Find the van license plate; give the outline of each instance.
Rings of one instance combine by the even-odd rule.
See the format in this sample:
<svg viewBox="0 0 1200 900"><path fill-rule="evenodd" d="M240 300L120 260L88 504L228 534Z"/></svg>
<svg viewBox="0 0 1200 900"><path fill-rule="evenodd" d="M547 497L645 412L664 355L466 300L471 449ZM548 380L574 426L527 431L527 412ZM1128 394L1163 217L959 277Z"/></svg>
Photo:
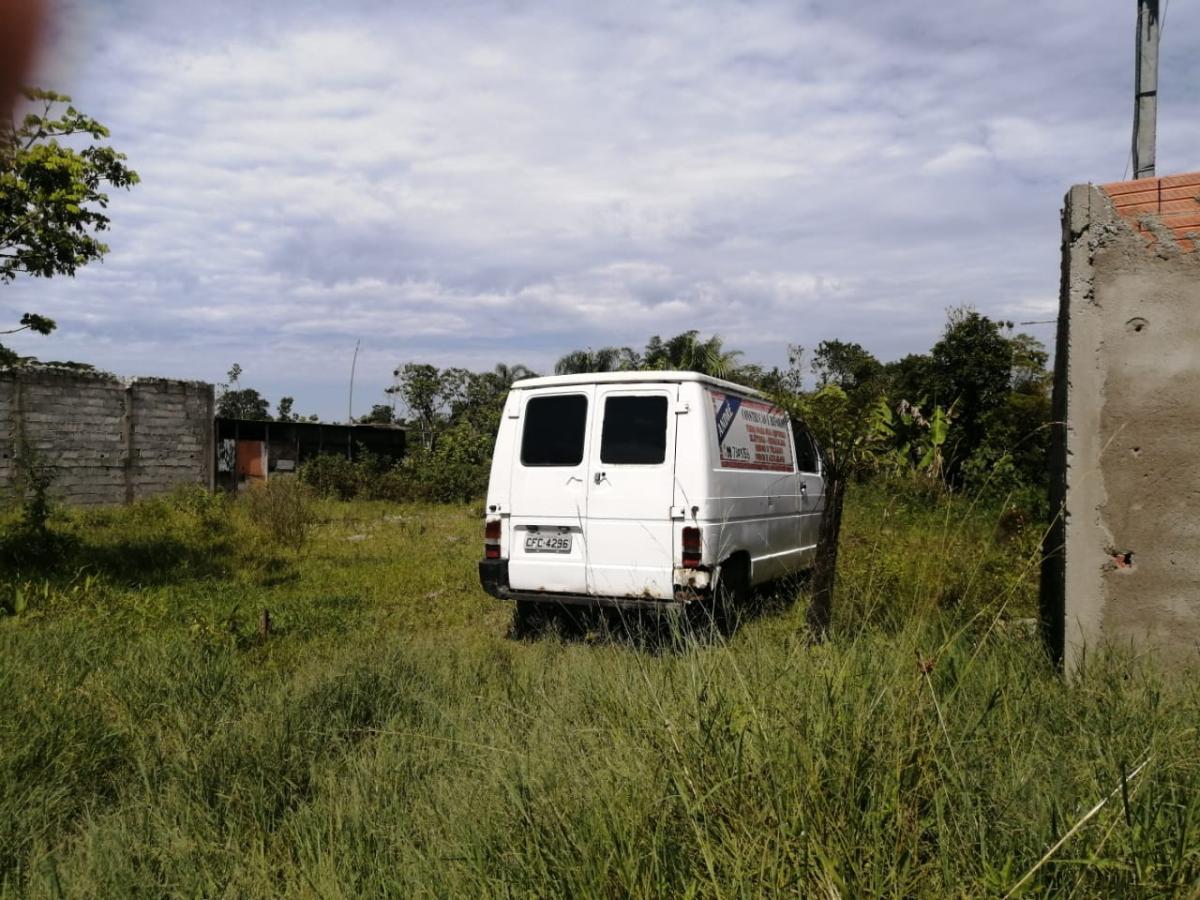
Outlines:
<svg viewBox="0 0 1200 900"><path fill-rule="evenodd" d="M572 544L572 533L560 534L528 533L525 538L525 553L561 553L566 554L571 552Z"/></svg>

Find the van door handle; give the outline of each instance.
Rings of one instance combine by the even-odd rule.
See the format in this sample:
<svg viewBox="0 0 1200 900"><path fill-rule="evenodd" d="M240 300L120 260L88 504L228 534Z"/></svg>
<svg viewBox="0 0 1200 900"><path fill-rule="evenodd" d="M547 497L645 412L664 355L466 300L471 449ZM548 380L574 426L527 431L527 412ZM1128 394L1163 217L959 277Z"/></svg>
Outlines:
<svg viewBox="0 0 1200 900"><path fill-rule="evenodd" d="M594 484L599 485L602 480L607 480L606 473L602 471L594 474L593 480Z"/></svg>
<svg viewBox="0 0 1200 900"><path fill-rule="evenodd" d="M800 486L800 492L803 496L807 494L807 484L802 482Z"/></svg>

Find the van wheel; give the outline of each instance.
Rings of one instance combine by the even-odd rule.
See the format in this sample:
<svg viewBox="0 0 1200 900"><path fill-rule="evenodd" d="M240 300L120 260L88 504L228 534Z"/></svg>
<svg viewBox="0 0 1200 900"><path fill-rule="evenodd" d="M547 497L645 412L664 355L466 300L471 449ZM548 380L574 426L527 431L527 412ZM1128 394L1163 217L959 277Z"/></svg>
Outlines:
<svg viewBox="0 0 1200 900"><path fill-rule="evenodd" d="M513 638L524 639L536 636L545 629L547 622L547 611L540 603L519 600L515 603L510 634Z"/></svg>
<svg viewBox="0 0 1200 900"><path fill-rule="evenodd" d="M713 616L715 625L722 635L729 636L735 631L740 617L745 609L749 594L749 572L745 561L739 558L732 558L721 564L717 582L713 594Z"/></svg>

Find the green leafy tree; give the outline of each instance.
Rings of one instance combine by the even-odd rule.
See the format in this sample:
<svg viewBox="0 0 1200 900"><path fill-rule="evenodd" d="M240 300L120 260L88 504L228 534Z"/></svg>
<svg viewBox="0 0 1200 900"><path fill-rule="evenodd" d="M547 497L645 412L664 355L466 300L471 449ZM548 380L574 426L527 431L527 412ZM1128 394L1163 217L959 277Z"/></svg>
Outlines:
<svg viewBox="0 0 1200 900"><path fill-rule="evenodd" d="M987 417L1004 403L1010 389L1013 365L1013 346L1001 331L1001 324L965 306L950 311L943 335L931 350L931 372L936 404L947 406L953 403L959 412L951 435L948 461L948 473L953 481L958 482L962 463L985 441Z"/></svg>
<svg viewBox="0 0 1200 900"><path fill-rule="evenodd" d="M222 389L217 401L216 412L219 417L247 420L256 420L271 421L269 401L260 395L256 389L240 387L240 376L243 369L235 362L227 374L228 382L221 385Z"/></svg>
<svg viewBox="0 0 1200 900"><path fill-rule="evenodd" d="M769 394L773 394L783 389L783 373L776 367L767 368L758 364L751 363L738 366L728 377L732 381L751 387Z"/></svg>
<svg viewBox="0 0 1200 900"><path fill-rule="evenodd" d="M446 419L451 416L453 410L461 407L468 393L471 381L479 376L464 367L449 367L440 371L439 375L441 383L439 400L442 416L439 424L445 424Z"/></svg>
<svg viewBox="0 0 1200 900"><path fill-rule="evenodd" d="M836 581L839 544L846 489L851 480L859 477L876 466L881 446L880 433L871 413L880 400L875 381L865 386L848 391L833 382L808 393L783 393L775 395L777 404L808 425L822 450L825 484L825 505L811 580L810 603L807 615L809 629L815 640L824 640L830 628Z"/></svg>
<svg viewBox="0 0 1200 900"><path fill-rule="evenodd" d="M358 419L359 424L394 424L396 420L394 410L390 404L374 404L368 414Z"/></svg>
<svg viewBox="0 0 1200 900"><path fill-rule="evenodd" d="M1049 486L1049 470L1047 463L1050 445L1052 408L1049 395L1014 391L1007 396L1001 405L987 414L982 423L984 438L962 466L962 479L965 487L992 500L1008 500L1039 513L1043 510Z"/></svg>
<svg viewBox="0 0 1200 900"><path fill-rule="evenodd" d="M27 330L37 334L48 335L55 329L56 324L52 319L32 313L24 313L20 320L19 327L0 332L0 334L12 334ZM10 366L19 362L20 358L15 352L0 344L0 367Z"/></svg>
<svg viewBox="0 0 1200 900"><path fill-rule="evenodd" d="M464 390L456 398L452 406L450 418L455 425L464 424L474 431L484 443L491 441L497 432L505 399L514 382L525 378L536 377L536 373L521 364L512 365L498 364L491 372L470 373L464 385Z"/></svg>
<svg viewBox="0 0 1200 900"><path fill-rule="evenodd" d="M492 446L492 435L482 435L465 420L445 427L433 449L418 449L405 460L404 468L415 487L415 493L423 499L441 502L460 502L481 497L486 489Z"/></svg>
<svg viewBox="0 0 1200 900"><path fill-rule="evenodd" d="M280 422L295 422L300 420L300 415L293 413L294 398L289 396L282 396L277 404L277 409L275 421Z"/></svg>
<svg viewBox="0 0 1200 900"><path fill-rule="evenodd" d="M1017 393L1039 395L1048 394L1051 381L1051 374L1047 369L1049 355L1043 343L1031 335L1020 333L1009 339L1012 356L1011 384L1012 390Z"/></svg>
<svg viewBox="0 0 1200 900"><path fill-rule="evenodd" d="M801 345L788 343L787 347L788 367L780 373L780 387L782 391L791 394L801 394L804 390L803 360L805 351Z"/></svg>
<svg viewBox="0 0 1200 900"><path fill-rule="evenodd" d="M854 389L880 377L884 367L873 355L859 344L834 339L821 341L815 350L811 367L819 386L835 384L847 390Z"/></svg>
<svg viewBox="0 0 1200 900"><path fill-rule="evenodd" d="M422 448L433 449L443 433L459 426L477 434L479 440L487 443L493 439L505 397L513 382L536 375L524 365L497 364L491 371L479 373L456 367L441 369L424 363L408 363L394 371L395 383L386 393L397 395L407 410L409 423L420 435ZM463 439L463 432L455 439Z"/></svg>
<svg viewBox="0 0 1200 900"><path fill-rule="evenodd" d="M878 378L847 389L832 381L811 391L804 391L803 363L804 351L799 345L788 344L788 368L778 374L779 389L770 394L778 406L807 425L820 446L825 487L825 503L810 585L810 600L806 622L814 640L824 640L830 629L836 581L840 534L846 490L850 482L875 469L886 441L876 420L875 410L883 400Z"/></svg>
<svg viewBox="0 0 1200 900"><path fill-rule="evenodd" d="M110 135L106 127L73 107L68 96L41 89L27 89L24 96L35 105L20 121L0 123L0 282L12 282L20 273L47 278L56 275L74 275L78 267L102 258L110 249L96 235L109 228L107 187L128 188L139 181L137 173L125 165L126 156L101 142ZM56 327L51 319L28 312L21 318L21 327L4 333L26 330L47 335ZM81 149L59 142L63 139L85 137L93 141ZM18 360L12 351L0 346L0 364L10 365Z"/></svg>
<svg viewBox="0 0 1200 900"><path fill-rule="evenodd" d="M1043 510L1048 488L1049 471L1046 462L1049 453L1052 411L1050 393L1051 375L1047 368L1049 356L1042 342L1027 334L1018 334L1008 340L1011 356L1011 388L1002 402L984 415L980 423L981 439L962 466L962 480L965 486L991 499L1014 502L1037 513Z"/></svg>
<svg viewBox="0 0 1200 900"><path fill-rule="evenodd" d="M928 354L909 354L899 360L884 365L882 375L889 396L923 406L935 395L932 371L932 360Z"/></svg>
<svg viewBox="0 0 1200 900"><path fill-rule="evenodd" d="M432 447L433 430L436 423L444 389L441 373L436 367L428 364L407 363L394 371L395 383L388 391L397 394L407 410L410 422L418 427L423 447Z"/></svg>

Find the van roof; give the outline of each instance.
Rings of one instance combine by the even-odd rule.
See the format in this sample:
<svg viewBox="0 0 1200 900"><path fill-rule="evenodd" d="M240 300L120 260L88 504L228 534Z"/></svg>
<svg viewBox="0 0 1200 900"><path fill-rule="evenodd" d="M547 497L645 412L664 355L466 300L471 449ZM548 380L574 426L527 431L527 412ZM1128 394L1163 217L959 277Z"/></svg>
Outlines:
<svg viewBox="0 0 1200 900"><path fill-rule="evenodd" d="M593 373L583 373L540 377L518 380L511 387L519 390L582 384L701 382L727 390L754 396L763 396L760 391L722 379L692 371L656 370Z"/></svg>

